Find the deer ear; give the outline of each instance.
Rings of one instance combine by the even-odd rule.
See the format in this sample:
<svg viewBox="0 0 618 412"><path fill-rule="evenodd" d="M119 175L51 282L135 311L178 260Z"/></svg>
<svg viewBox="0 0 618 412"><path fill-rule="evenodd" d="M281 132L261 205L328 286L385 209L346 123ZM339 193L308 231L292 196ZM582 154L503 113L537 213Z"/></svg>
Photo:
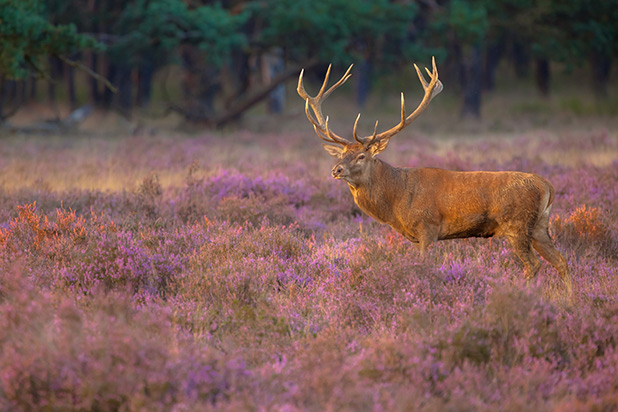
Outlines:
<svg viewBox="0 0 618 412"><path fill-rule="evenodd" d="M332 156L335 157L340 158L342 154L343 150L341 147L332 145L323 144L324 149Z"/></svg>
<svg viewBox="0 0 618 412"><path fill-rule="evenodd" d="M371 155L373 157L385 150L388 144L390 139L386 138L378 141L374 143L368 148Z"/></svg>

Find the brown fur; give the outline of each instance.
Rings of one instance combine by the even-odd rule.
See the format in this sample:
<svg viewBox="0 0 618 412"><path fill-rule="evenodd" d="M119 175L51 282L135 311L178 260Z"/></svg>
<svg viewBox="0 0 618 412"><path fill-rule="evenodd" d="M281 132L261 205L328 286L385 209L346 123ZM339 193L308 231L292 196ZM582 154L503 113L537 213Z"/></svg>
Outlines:
<svg viewBox="0 0 618 412"><path fill-rule="evenodd" d="M508 239L515 253L523 261L526 279L531 279L537 274L540 264L532 248L553 265L567 285L571 278L564 258L555 248L548 232L549 214L554 197L554 189L548 181L535 174L516 172L461 172L432 168L396 168L374 157L380 150L370 146L367 150L360 144L353 144L340 149L334 146L326 146L329 153L340 158L332 171L333 177L347 181L356 203L363 211L378 221L389 225L413 242L419 244L423 253L433 241L458 238L503 236Z"/></svg>

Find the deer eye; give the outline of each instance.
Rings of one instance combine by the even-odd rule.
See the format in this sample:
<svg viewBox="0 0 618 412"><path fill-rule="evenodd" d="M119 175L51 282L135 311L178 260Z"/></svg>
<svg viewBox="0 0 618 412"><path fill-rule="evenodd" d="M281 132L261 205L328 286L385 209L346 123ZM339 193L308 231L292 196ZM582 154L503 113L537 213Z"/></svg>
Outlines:
<svg viewBox="0 0 618 412"><path fill-rule="evenodd" d="M357 158L357 160L361 160L365 159L365 154L360 154Z"/></svg>

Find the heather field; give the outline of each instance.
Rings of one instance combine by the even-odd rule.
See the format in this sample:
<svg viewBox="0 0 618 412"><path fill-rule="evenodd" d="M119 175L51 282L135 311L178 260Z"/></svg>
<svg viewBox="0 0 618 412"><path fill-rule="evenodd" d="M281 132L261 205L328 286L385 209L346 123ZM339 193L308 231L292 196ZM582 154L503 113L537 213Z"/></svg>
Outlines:
<svg viewBox="0 0 618 412"><path fill-rule="evenodd" d="M411 131L395 137L382 157L395 165L441 167L456 170L517 170L541 174L554 184L557 193L549 228L573 275L573 295L567 296L555 271L545 261L534 283L526 286L520 264L502 239L468 239L437 242L421 257L417 248L387 226L379 225L356 208L346 185L329 177L332 163L304 118L298 117L295 127L275 132L224 131L187 134L176 132L71 136L4 136L0 138L0 410L96 410L417 411L614 411L618 409L618 139L614 128L530 128L524 132L469 133Z"/></svg>

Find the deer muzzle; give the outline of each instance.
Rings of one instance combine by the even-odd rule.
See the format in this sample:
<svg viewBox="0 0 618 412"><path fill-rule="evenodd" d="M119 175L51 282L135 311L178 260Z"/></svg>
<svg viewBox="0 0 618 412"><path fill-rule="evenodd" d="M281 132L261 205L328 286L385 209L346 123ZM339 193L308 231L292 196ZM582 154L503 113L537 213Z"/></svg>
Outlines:
<svg viewBox="0 0 618 412"><path fill-rule="evenodd" d="M332 176L336 179L340 179L343 177L342 175L344 171L344 169L342 165L338 164L334 166L331 172Z"/></svg>

